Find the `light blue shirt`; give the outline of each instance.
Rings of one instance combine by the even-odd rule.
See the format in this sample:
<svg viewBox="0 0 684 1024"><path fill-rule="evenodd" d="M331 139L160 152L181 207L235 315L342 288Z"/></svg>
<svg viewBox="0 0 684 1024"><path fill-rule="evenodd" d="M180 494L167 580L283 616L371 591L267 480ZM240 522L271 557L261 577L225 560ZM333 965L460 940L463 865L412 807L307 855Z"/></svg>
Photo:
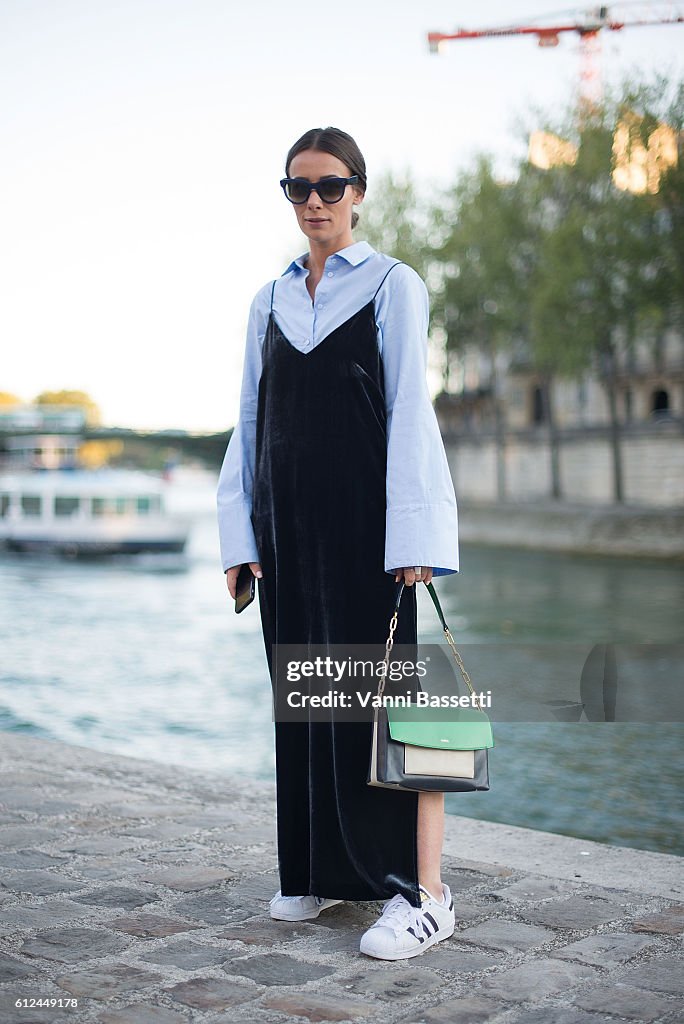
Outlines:
<svg viewBox="0 0 684 1024"><path fill-rule="evenodd" d="M459 572L457 504L443 441L429 394L426 377L429 298L423 279L407 264L398 264L385 279L374 303L379 346L383 364L387 418L386 528L384 570L393 574L397 568L416 566L433 567L433 576ZM372 299L394 259L373 249L366 241L359 241L328 257L313 302L305 284L309 272L303 262L308 252L293 260L275 284L273 314L284 335L297 349L308 352ZM262 367L261 352L269 315L273 281L259 289L250 307L238 420L227 447L219 478L217 499L222 569L260 560L250 518L255 460L258 387Z"/></svg>

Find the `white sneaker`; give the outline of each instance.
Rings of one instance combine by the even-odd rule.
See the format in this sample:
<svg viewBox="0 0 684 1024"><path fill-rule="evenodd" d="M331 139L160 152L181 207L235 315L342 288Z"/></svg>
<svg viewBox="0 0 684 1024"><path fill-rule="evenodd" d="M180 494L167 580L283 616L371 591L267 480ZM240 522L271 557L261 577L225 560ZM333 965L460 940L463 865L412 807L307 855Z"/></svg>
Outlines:
<svg viewBox="0 0 684 1024"><path fill-rule="evenodd" d="M381 917L361 936L360 951L372 957L389 960L409 958L422 953L435 943L452 935L455 928L455 917L452 897L448 886L444 884L445 903L440 903L420 885L421 908L413 907L402 895L398 894L385 903Z"/></svg>
<svg viewBox="0 0 684 1024"><path fill-rule="evenodd" d="M337 899L329 899L312 895L289 897L282 896L280 889L270 901L270 916L276 920L297 921L313 919L317 918L322 911L340 903L344 901Z"/></svg>

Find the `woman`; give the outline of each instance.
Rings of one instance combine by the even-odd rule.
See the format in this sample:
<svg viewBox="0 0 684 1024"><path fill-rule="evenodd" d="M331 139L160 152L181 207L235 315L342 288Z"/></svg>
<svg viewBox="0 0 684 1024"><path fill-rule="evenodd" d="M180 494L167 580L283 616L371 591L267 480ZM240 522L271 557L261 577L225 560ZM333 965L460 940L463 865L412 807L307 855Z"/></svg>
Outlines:
<svg viewBox="0 0 684 1024"><path fill-rule="evenodd" d="M426 287L416 271L351 236L366 189L366 164L353 138L332 127L307 131L289 150L282 186L310 248L256 294L250 309L239 418L223 460L217 496L222 562L232 598L240 568L247 562L257 579L263 634L272 681L272 643L385 643L399 582L405 583L394 642L417 643L415 583L458 571L457 512L452 480L425 378L429 308ZM394 791L367 786L371 723L275 722L278 857L281 888L271 901L270 916L280 920L309 920L343 900L386 900L381 917L362 937L360 951L379 959L403 959L424 951L454 931L453 901L440 876L444 808L442 794Z"/></svg>

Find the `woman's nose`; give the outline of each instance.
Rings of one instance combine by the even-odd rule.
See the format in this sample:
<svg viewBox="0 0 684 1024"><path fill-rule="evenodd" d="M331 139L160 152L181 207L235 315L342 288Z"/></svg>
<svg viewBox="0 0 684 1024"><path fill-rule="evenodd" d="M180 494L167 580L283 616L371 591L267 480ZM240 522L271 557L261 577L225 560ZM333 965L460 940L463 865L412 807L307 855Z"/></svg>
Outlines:
<svg viewBox="0 0 684 1024"><path fill-rule="evenodd" d="M322 204L320 197L315 189L311 189L307 202L308 206L316 207L320 207Z"/></svg>

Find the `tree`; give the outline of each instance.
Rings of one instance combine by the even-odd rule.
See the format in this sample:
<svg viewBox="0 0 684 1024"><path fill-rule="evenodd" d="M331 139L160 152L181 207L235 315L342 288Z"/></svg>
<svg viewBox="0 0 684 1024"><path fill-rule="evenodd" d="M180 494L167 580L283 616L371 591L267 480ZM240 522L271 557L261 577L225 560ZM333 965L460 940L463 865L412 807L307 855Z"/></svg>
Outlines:
<svg viewBox="0 0 684 1024"><path fill-rule="evenodd" d="M0 392L0 407L4 407L7 408L22 404L22 401L19 397L12 393L6 392Z"/></svg>
<svg viewBox="0 0 684 1024"><path fill-rule="evenodd" d="M526 293L521 278L521 264L517 256L518 241L522 236L521 212L516 200L515 182L499 182L495 177L490 158L480 155L473 169L462 174L453 189L443 197L433 211L433 220L445 238L435 253L445 267L444 283L434 311L441 321L446 335L447 367L452 352L463 353L473 345L486 354L490 367L491 393L497 456L497 493L500 498L505 498L505 428L500 385L500 362L522 329L526 299ZM450 387L447 375L444 388Z"/></svg>
<svg viewBox="0 0 684 1024"><path fill-rule="evenodd" d="M387 170L378 180L373 192L362 204L359 211L360 220L356 230L361 233L374 248L390 255L410 265L425 279L429 276L429 267L432 255L432 229L429 204L425 199L419 198L421 192L407 171L402 177Z"/></svg>
<svg viewBox="0 0 684 1024"><path fill-rule="evenodd" d="M571 125L577 137L577 158L573 164L553 167L543 172L542 190L551 213L540 235L540 257L533 287L530 334L536 362L572 376L594 366L606 393L609 412L614 501L624 501L617 375L619 351L630 348L647 327L657 325L663 315L662 297L673 273L664 271L662 231L658 224L657 205L651 194L617 188L614 178L616 164L615 133L618 125L647 136L658 120L652 115L627 118L639 89L591 109Z"/></svg>
<svg viewBox="0 0 684 1024"><path fill-rule="evenodd" d="M43 391L35 399L36 405L65 405L79 407L85 412L87 426L98 426L101 422L101 414L98 406L86 392L79 390L62 390L58 391Z"/></svg>
<svg viewBox="0 0 684 1024"><path fill-rule="evenodd" d="M645 196L653 213L653 228L657 246L657 258L652 269L649 316L655 322L684 330L684 81L671 82L665 74L657 74L651 82L638 81L624 85L620 109L629 115L630 140L648 150L653 167L655 188ZM673 138L674 146L663 145L663 130ZM676 160L672 161L668 148L676 150Z"/></svg>

